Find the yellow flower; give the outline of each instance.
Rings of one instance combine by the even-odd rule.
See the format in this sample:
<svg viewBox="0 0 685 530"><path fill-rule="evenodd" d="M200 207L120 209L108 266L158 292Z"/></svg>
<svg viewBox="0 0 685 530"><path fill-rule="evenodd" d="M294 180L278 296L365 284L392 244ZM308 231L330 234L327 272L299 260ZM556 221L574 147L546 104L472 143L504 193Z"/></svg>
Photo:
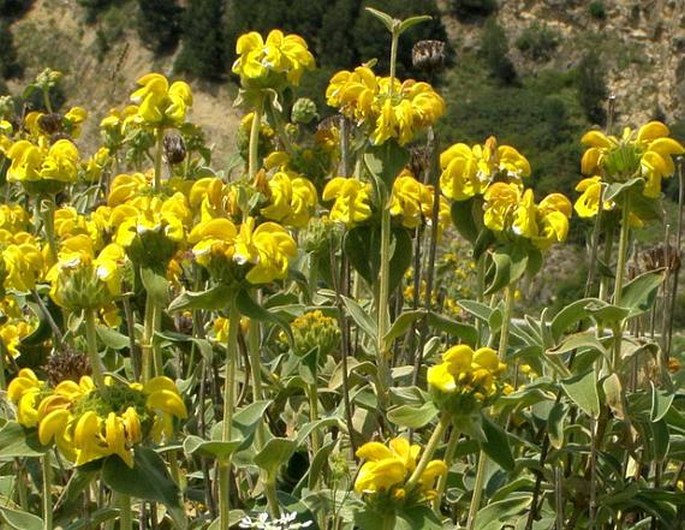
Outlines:
<svg viewBox="0 0 685 530"><path fill-rule="evenodd" d="M44 259L38 244L30 234L23 232L11 236L5 240L6 247L2 249L2 259L6 275L3 286L7 289L13 289L20 292L27 292L35 288L36 282L42 273L44 264Z"/></svg>
<svg viewBox="0 0 685 530"><path fill-rule="evenodd" d="M402 502L413 492L406 490L405 484L416 467L421 450L420 446L416 444L410 444L406 438L398 437L389 441L388 446L378 442L369 442L360 447L355 455L365 461L359 471L354 487L356 493L373 495L377 494L388 493L391 500ZM435 494L432 490L436 479L447 471L445 464L439 460L434 460L429 462L425 469L420 475L418 483L419 501L430 497Z"/></svg>
<svg viewBox="0 0 685 530"><path fill-rule="evenodd" d="M223 218L217 218L202 222L194 227L190 233L188 239L191 244L195 243L192 251L198 263L204 266L208 266L212 260L216 258L228 262L232 262L235 249L235 239L237 234L237 230L235 226L230 220Z"/></svg>
<svg viewBox="0 0 685 530"><path fill-rule="evenodd" d="M501 182L497 182L488 187L484 195L485 203L484 222L485 226L494 231L499 232L503 231L511 225L512 219L511 219L521 200L521 192L520 188L516 183L508 184Z"/></svg>
<svg viewBox="0 0 685 530"><path fill-rule="evenodd" d="M271 222L262 223L255 230L253 218L249 218L241 224L240 231L235 240L235 252L233 258L238 265L253 264L245 278L252 284L268 283L276 279L283 279L287 276L289 260L297 255L297 247L291 235L279 224Z"/></svg>
<svg viewBox="0 0 685 530"><path fill-rule="evenodd" d="M594 176L582 180L576 185L575 190L582 193L575 203L574 208L575 212L582 218L590 218L596 216L599 209L600 198L602 193L602 181L600 176ZM614 201L604 201L603 210L612 210L615 206Z"/></svg>
<svg viewBox="0 0 685 530"><path fill-rule="evenodd" d="M268 183L271 196L268 200L270 204L261 210L261 214L267 218L295 228L302 228L306 226L317 204L317 194L314 185L307 179L292 172L278 171L273 176Z"/></svg>
<svg viewBox="0 0 685 530"><path fill-rule="evenodd" d="M33 371L28 368L22 368L17 375L9 384L7 388L7 396L9 400L16 404L27 392L40 391L44 386L44 382L39 380Z"/></svg>
<svg viewBox="0 0 685 530"><path fill-rule="evenodd" d="M238 56L232 67L232 71L240 76L242 86L246 88L280 88L286 81L291 84L297 86L304 71L314 68L314 59L305 41L300 36L293 34L286 35L281 31L276 29L267 34L266 43L258 32L251 32L241 35L238 39L236 45L236 52Z"/></svg>
<svg viewBox="0 0 685 530"><path fill-rule="evenodd" d="M391 138L395 138L401 146L413 139L417 132L434 124L445 111L445 102L428 83L411 80L401 81L388 77L380 78L375 76L368 66L357 67L354 72L344 71L336 73L329 83L326 93L327 103L331 106L338 108L346 116L356 121L359 125L367 124L371 130L370 138L373 144L379 145Z"/></svg>
<svg viewBox="0 0 685 530"><path fill-rule="evenodd" d="M456 143L440 154L440 165L442 172L440 178L441 190L447 198L459 201L466 200L476 195L483 194L490 184L494 182L496 178L504 178L506 183L520 183L522 178L530 176L531 168L528 160L513 147L505 145L498 146L496 137L489 137L483 145L475 145L471 147L462 143Z"/></svg>
<svg viewBox="0 0 685 530"><path fill-rule="evenodd" d="M169 86L168 80L163 75L156 73L150 73L138 79L137 83L142 87L131 94L130 99L138 105L137 119L143 123L155 126L178 126L184 123L187 111L192 105L193 101L191 89L188 84L182 81L176 81Z"/></svg>
<svg viewBox="0 0 685 530"><path fill-rule="evenodd" d="M371 216L370 196L371 192L371 185L367 183L363 183L354 178L334 177L326 186L323 192L322 199L328 201L335 199L330 215L331 220L341 222L350 227L366 220Z"/></svg>
<svg viewBox="0 0 685 530"><path fill-rule="evenodd" d="M677 141L669 137L670 132L667 126L656 120L641 126L636 132L626 127L621 137L609 136L597 130L588 131L581 139L581 143L588 146L581 160L581 170L584 175L593 176L599 174L607 183L624 182L632 178L642 177L646 180L642 193L646 198L659 198L661 191L661 179L674 175L675 167L672 156L685 154L685 148Z"/></svg>
<svg viewBox="0 0 685 530"><path fill-rule="evenodd" d="M454 413L467 415L493 397L501 390L502 386L498 379L507 366L499 360L497 354L493 349L485 347L473 351L471 347L466 345L457 345L446 351L442 357L442 362L429 368L427 374L427 380L430 388L435 391L435 399Z"/></svg>

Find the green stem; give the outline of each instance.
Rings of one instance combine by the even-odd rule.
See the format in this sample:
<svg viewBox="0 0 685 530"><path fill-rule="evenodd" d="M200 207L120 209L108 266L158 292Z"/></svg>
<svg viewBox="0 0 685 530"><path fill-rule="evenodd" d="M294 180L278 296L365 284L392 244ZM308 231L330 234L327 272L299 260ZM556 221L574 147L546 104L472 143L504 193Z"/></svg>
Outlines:
<svg viewBox="0 0 685 530"><path fill-rule="evenodd" d="M604 253L603 257L604 263L607 267L610 267L613 248L614 237L615 229L613 223L610 223L607 228L604 245ZM609 277L604 275L603 274L600 280L600 285L598 297L602 300L608 300L609 281Z"/></svg>
<svg viewBox="0 0 685 530"><path fill-rule="evenodd" d="M378 397L381 408L384 406L387 389L391 381L388 353L389 346L386 342L385 337L390 324L389 307L390 238L391 219L387 197L382 197L383 204L381 226L381 243L380 250L381 262L378 281L377 324L378 375Z"/></svg>
<svg viewBox="0 0 685 530"><path fill-rule="evenodd" d="M0 391L6 391L5 365L5 356L7 352L5 347L2 344L0 347Z"/></svg>
<svg viewBox="0 0 685 530"><path fill-rule="evenodd" d="M42 497L43 511L43 526L44 530L53 530L53 513L51 492L52 488L52 472L50 452L48 451L43 456L41 460L42 465L43 485Z"/></svg>
<svg viewBox="0 0 685 530"><path fill-rule="evenodd" d="M274 107L270 98L265 98L266 102L265 109L269 120L273 123L279 138L286 152L292 155L294 151L292 143L289 139L279 112Z"/></svg>
<svg viewBox="0 0 685 530"><path fill-rule="evenodd" d="M317 384L310 384L308 387L308 392L310 415L310 421L313 422L317 421L319 416L318 407L318 403ZM321 443L320 434L317 429L313 429L311 434L312 452L313 458L318 453L321 447Z"/></svg>
<svg viewBox="0 0 685 530"><path fill-rule="evenodd" d="M516 284L512 284L508 285L505 291L505 308L501 327L498 351L498 355L500 360L504 359L508 347L510 323L513 309L514 295Z"/></svg>
<svg viewBox="0 0 685 530"><path fill-rule="evenodd" d="M53 110L52 105L50 100L49 89L48 87L42 89L43 100L47 113L52 114Z"/></svg>
<svg viewBox="0 0 685 530"><path fill-rule="evenodd" d="M240 323L240 313L237 308L235 300L230 300L229 325L227 344L227 354L225 366L225 375L223 401L222 442L230 441L232 432L232 424L235 402L235 366L238 355L238 330ZM228 528L230 507L229 498L229 491L231 460L230 456L219 461L219 513L220 523L219 528Z"/></svg>
<svg viewBox="0 0 685 530"><path fill-rule="evenodd" d="M425 470L428 464L432 458L440 442L445 431L451 420L448 413L443 413L438 424L432 434L427 444L417 465L412 474L406 483L405 490L408 492L412 490L417 484L422 474Z"/></svg>
<svg viewBox="0 0 685 530"><path fill-rule="evenodd" d="M437 492L433 502L433 509L439 513L440 505L443 494L445 493L450 466L454 457L460 434L459 430L454 425L448 438L448 442L443 460L444 460L447 470L445 474L440 476L438 482L436 490Z"/></svg>
<svg viewBox="0 0 685 530"><path fill-rule="evenodd" d="M54 197L48 196L42 201L40 211L43 219L46 236L49 246L51 263L55 263L58 255L54 224L55 208L55 202Z"/></svg>
<svg viewBox="0 0 685 530"><path fill-rule="evenodd" d="M154 171L153 192L159 192L161 188L162 155L163 151L163 146L164 128L159 126L156 130L156 143L154 163L155 163Z"/></svg>
<svg viewBox="0 0 685 530"><path fill-rule="evenodd" d="M122 494L118 494L119 511L120 509L119 520L119 530L132 530L132 523L131 500L131 496Z"/></svg>
<svg viewBox="0 0 685 530"><path fill-rule="evenodd" d="M392 99L394 88L394 83L396 76L396 71L397 55L399 36L400 35L399 28L399 23L397 27L393 27L392 34L391 48L390 63L390 78L389 95L390 99Z"/></svg>
<svg viewBox="0 0 685 530"><path fill-rule="evenodd" d="M97 345L96 322L95 309L85 309L85 318L86 334L88 349L88 356L91 367L93 379L98 390L103 391L105 388L104 378L101 365L101 359L99 354Z"/></svg>
<svg viewBox="0 0 685 530"><path fill-rule="evenodd" d="M263 109L263 100L260 98L255 106L253 113L253 120L251 126L249 141L248 166L248 175L251 182L254 181L257 172L258 158L259 134L261 126L261 122Z"/></svg>
<svg viewBox="0 0 685 530"><path fill-rule="evenodd" d="M475 527L475 519L481 502L484 484L487 461L487 456L481 449L479 456L478 464L474 486L474 487L468 514L467 530L473 530Z"/></svg>
<svg viewBox="0 0 685 530"><path fill-rule="evenodd" d="M141 346L142 356L142 366L141 368L143 384L149 381L156 369L155 352L153 346L154 338L154 334L156 330L156 302L151 294L147 292L145 304L145 312L143 326L143 334Z"/></svg>
<svg viewBox="0 0 685 530"><path fill-rule="evenodd" d="M629 225L630 205L630 195L626 194L622 212L620 236L619 239L618 258L616 274L613 297L613 304L620 307L622 290L625 272L630 229Z"/></svg>
<svg viewBox="0 0 685 530"><path fill-rule="evenodd" d="M19 459L15 459L16 477L16 486L18 493L19 505L23 511L28 511L28 497L27 476L24 467L22 463Z"/></svg>

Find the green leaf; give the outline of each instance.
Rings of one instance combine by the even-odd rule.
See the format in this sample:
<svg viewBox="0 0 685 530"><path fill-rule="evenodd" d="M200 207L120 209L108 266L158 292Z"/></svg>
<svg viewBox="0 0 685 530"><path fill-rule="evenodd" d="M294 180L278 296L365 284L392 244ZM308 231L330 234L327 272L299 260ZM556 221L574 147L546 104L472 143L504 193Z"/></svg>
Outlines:
<svg viewBox="0 0 685 530"><path fill-rule="evenodd" d="M487 324L489 323L493 310L489 305L479 302L472 300L459 300L457 303L460 307L478 319Z"/></svg>
<svg viewBox="0 0 685 530"><path fill-rule="evenodd" d="M598 325L611 328L621 323L629 315L630 310L624 307L620 307L600 300L590 302L586 305L586 309L592 318L596 321Z"/></svg>
<svg viewBox="0 0 685 530"><path fill-rule="evenodd" d="M97 324L96 327L97 334L100 339L106 346L115 350L119 350L124 348L130 346L130 341L129 337L111 328Z"/></svg>
<svg viewBox="0 0 685 530"><path fill-rule="evenodd" d="M437 330L459 338L471 347L475 347L478 341L478 331L473 325L461 323L451 319L443 315L431 311L428 314L428 322L429 326Z"/></svg>
<svg viewBox="0 0 685 530"><path fill-rule="evenodd" d="M188 435L183 442L183 449L186 454L190 455L197 453L207 456L219 459L226 459L238 449L242 445L244 440L242 438L224 442L220 441L208 441L198 436L192 435Z"/></svg>
<svg viewBox="0 0 685 530"><path fill-rule="evenodd" d="M342 299L345 306L349 314L362 331L363 330L367 336L375 341L378 334L377 322L369 315L369 313L365 310L354 300L343 296Z"/></svg>
<svg viewBox="0 0 685 530"><path fill-rule="evenodd" d="M39 517L30 513L13 509L0 505L0 517L10 528L18 530L43 530L43 520Z"/></svg>
<svg viewBox="0 0 685 530"><path fill-rule="evenodd" d="M597 377L593 368L584 373L561 381L562 387L570 399L582 410L587 414L595 418L599 415L600 409L599 393L597 387Z"/></svg>
<svg viewBox="0 0 685 530"><path fill-rule="evenodd" d="M8 421L0 430L0 459L4 460L19 457L38 457L42 456L48 451L49 447L41 445L38 439L37 429L26 429L16 422L12 421Z"/></svg>
<svg viewBox="0 0 685 530"><path fill-rule="evenodd" d="M369 7L367 7L364 9L376 18L383 23L383 25L387 28L389 32L393 32L394 19L387 14L379 10Z"/></svg>
<svg viewBox="0 0 685 530"><path fill-rule="evenodd" d="M665 279L666 275L666 268L643 273L624 285L621 291L621 306L630 309L630 316L638 315L650 309L654 302L659 287Z"/></svg>
<svg viewBox="0 0 685 530"><path fill-rule="evenodd" d="M459 233L472 244L476 242L481 231L481 228L476 221L477 217L475 216L474 207L476 201L473 198L465 201L453 201L451 208L451 218L454 225Z"/></svg>
<svg viewBox="0 0 685 530"><path fill-rule="evenodd" d="M434 511L425 505L415 505L410 507L402 509L397 515L395 526L395 530L440 530L444 529L442 522L438 517Z"/></svg>
<svg viewBox="0 0 685 530"><path fill-rule="evenodd" d="M514 493L504 500L494 502L480 509L477 514L475 521L474 528L481 530L501 530L503 523L510 523L513 518L524 510L530 505L532 498L530 494L526 493Z"/></svg>
<svg viewBox="0 0 685 530"><path fill-rule="evenodd" d="M414 429L420 428L431 422L438 414L438 410L431 400L420 406L406 405L402 405L388 411L387 416L388 420L397 425Z"/></svg>
<svg viewBox="0 0 685 530"><path fill-rule="evenodd" d="M392 324L385 336L385 343L390 344L397 338L405 334L412 324L423 317L426 316L427 312L424 308L415 310L405 311L400 314Z"/></svg>
<svg viewBox="0 0 685 530"><path fill-rule="evenodd" d="M515 466L515 461L513 457L506 432L497 424L487 417L483 416L482 426L486 439L482 444L483 451L495 462L506 471L512 471Z"/></svg>
<svg viewBox="0 0 685 530"><path fill-rule="evenodd" d="M650 418L652 422L658 422L667 414L675 398L675 394L667 390L658 389L651 380L650 382L651 390L651 405Z"/></svg>
<svg viewBox="0 0 685 530"><path fill-rule="evenodd" d="M354 268L367 283L368 285L372 285L378 274L379 261L378 263L380 231L368 226L360 226L350 229L345 235L343 241L343 249L351 264Z"/></svg>
<svg viewBox="0 0 685 530"><path fill-rule="evenodd" d="M404 19L401 23L399 27L398 33L401 34L405 31L417 24L428 21L432 20L432 17L428 15L422 15L420 16L415 16Z"/></svg>
<svg viewBox="0 0 685 530"><path fill-rule="evenodd" d="M622 183L618 182L612 183L608 185L604 193L604 201L609 201L618 199L618 196L633 189L638 190L644 185L644 178L638 177Z"/></svg>
<svg viewBox="0 0 685 530"><path fill-rule="evenodd" d="M290 325L287 319L276 313L268 310L257 304L246 290L240 290L236 297L236 305L241 314L254 320L273 323L280 327L286 335L290 343L294 342Z"/></svg>
<svg viewBox="0 0 685 530"><path fill-rule="evenodd" d="M487 296L495 293L505 287L514 283L524 275L528 266L528 253L522 246L510 246L503 249L496 250L492 255L493 263L486 274L486 278L491 278L491 282L483 294Z"/></svg>
<svg viewBox="0 0 685 530"><path fill-rule="evenodd" d="M297 448L298 444L296 440L281 438L273 438L266 443L264 447L254 458L254 463L261 468L265 470L268 476L273 479L277 475L279 468L287 462Z"/></svg>
<svg viewBox="0 0 685 530"><path fill-rule="evenodd" d="M589 303L598 301L598 299L590 298L585 298L577 301L570 304L560 311L555 316L552 321L551 326L552 335L555 342L558 342L564 333L568 332L570 328L590 315L586 308Z"/></svg>
<svg viewBox="0 0 685 530"><path fill-rule="evenodd" d="M160 304L167 304L169 293L169 282L165 276L147 267L141 267L141 278L144 288L153 300Z"/></svg>
<svg viewBox="0 0 685 530"><path fill-rule="evenodd" d="M624 420L626 416L624 391L618 374L613 373L603 381L602 385L606 403L616 418Z"/></svg>
<svg viewBox="0 0 685 530"><path fill-rule="evenodd" d="M183 293L171 302L168 308L169 312L198 309L211 310L223 309L229 306L231 301L235 295L235 288L221 284L201 292L195 292L187 291Z"/></svg>
<svg viewBox="0 0 685 530"><path fill-rule="evenodd" d="M549 414L547 426L547 431L549 435L550 444L556 449L560 449L563 445L564 441L564 422L569 408L560 402L556 402L552 407Z"/></svg>
<svg viewBox="0 0 685 530"><path fill-rule="evenodd" d="M385 184L388 195L397 176L408 163L410 158L408 150L402 147L393 139L389 139L381 145L369 147L363 155L363 159L369 172L376 178L382 180Z"/></svg>
<svg viewBox="0 0 685 530"><path fill-rule="evenodd" d="M64 527L63 530L83 530L89 528L100 528L102 524L111 519L115 519L119 514L119 509L107 507L96 510L90 514L88 519L82 519L69 525Z"/></svg>
<svg viewBox="0 0 685 530"><path fill-rule="evenodd" d="M570 352L576 350L594 350L607 357L608 352L593 332L581 332L569 336L564 339L560 345L555 348L545 351L549 355L558 355Z"/></svg>
<svg viewBox="0 0 685 530"><path fill-rule="evenodd" d="M327 464L330 455L337 443L337 440L332 440L322 448L315 454L313 459L310 464L309 470L307 472L307 485L310 490L315 488L317 482L322 476L323 467ZM297 487L296 492L300 491Z"/></svg>
<svg viewBox="0 0 685 530"><path fill-rule="evenodd" d="M126 495L150 501L160 502L169 507L180 507L179 498L180 490L168 474L166 463L154 450L140 446L134 448L134 466L130 469L118 455L112 455L105 458L102 468L102 481L113 490Z"/></svg>

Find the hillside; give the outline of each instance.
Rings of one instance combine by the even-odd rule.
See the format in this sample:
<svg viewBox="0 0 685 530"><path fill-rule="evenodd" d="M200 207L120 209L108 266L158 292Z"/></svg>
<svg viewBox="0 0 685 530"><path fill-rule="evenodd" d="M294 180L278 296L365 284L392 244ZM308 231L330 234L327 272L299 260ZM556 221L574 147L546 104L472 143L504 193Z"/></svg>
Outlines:
<svg viewBox="0 0 685 530"><path fill-rule="evenodd" d="M685 12L685 2L673 0L508 0L500 3L495 15L507 34L510 49L508 53L520 77L534 79L548 71L562 72L571 70L577 66L583 54L592 49L600 53L609 93L616 95L617 122L637 124L658 115L673 124L685 117ZM109 108L125 104L137 78L147 72L156 70L171 76L174 56L156 57L140 43L133 21L138 6L135 1L117 2L93 25L84 24L84 8L75 0L36 0L28 11L11 26L20 61L24 67L24 78L8 80L9 89L15 93L47 65L65 73L64 91L69 97L68 103L86 107L92 114L82 138L88 138ZM215 162L224 159L232 151L234 134L238 121L238 113L233 107L235 88L229 83L214 83L193 81L195 99L191 119L203 127L215 148ZM462 22L453 16L454 0L440 0L438 5L456 57L454 69L459 80L463 79L470 57L476 57L481 41L484 18L477 18ZM542 32L555 43L542 58L532 58L515 44L527 32ZM477 87L450 87L451 107L459 106ZM602 6L602 16L593 15L593 4Z"/></svg>

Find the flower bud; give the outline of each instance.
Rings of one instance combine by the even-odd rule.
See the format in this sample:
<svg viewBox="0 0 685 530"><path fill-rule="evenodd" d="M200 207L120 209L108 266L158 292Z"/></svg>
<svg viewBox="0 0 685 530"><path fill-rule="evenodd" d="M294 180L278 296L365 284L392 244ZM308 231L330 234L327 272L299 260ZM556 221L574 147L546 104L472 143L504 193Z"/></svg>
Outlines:
<svg viewBox="0 0 685 530"><path fill-rule="evenodd" d="M308 98L299 98L294 104L292 108L291 117L292 121L296 123L308 124L314 119L318 118L317 108L315 102Z"/></svg>

